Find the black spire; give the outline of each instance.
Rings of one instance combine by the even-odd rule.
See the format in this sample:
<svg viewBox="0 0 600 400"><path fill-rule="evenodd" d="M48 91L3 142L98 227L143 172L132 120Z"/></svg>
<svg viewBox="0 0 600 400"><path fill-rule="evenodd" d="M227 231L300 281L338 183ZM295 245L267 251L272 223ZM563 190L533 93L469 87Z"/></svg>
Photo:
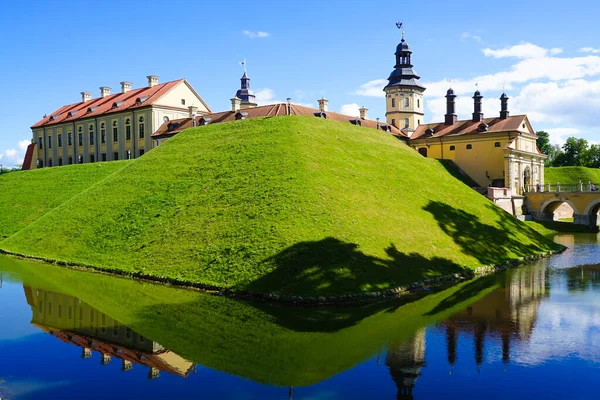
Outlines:
<svg viewBox="0 0 600 400"><path fill-rule="evenodd" d="M445 116L445 124L448 125L453 125L457 120L457 116L455 112L455 100L456 96L452 88L451 88L447 90L447 95L445 96L447 100L447 112Z"/></svg>
<svg viewBox="0 0 600 400"><path fill-rule="evenodd" d="M473 97L474 101L474 112L472 116L472 121L475 122L482 122L483 120L482 103L482 99L483 97L479 91L480 90L476 90Z"/></svg>
<svg viewBox="0 0 600 400"><path fill-rule="evenodd" d="M509 97L505 94L507 93L502 93L501 98L500 96L501 104L500 119L507 119L509 115L508 107L508 103Z"/></svg>
<svg viewBox="0 0 600 400"><path fill-rule="evenodd" d="M411 57L412 52L408 44L402 36L401 42L397 46L395 55L396 57L396 63L392 72L388 78L389 83L385 87L396 86L413 86L425 90L425 87L419 84L418 81L421 78L412 70Z"/></svg>
<svg viewBox="0 0 600 400"><path fill-rule="evenodd" d="M237 91L235 97L239 98L242 100L241 104L243 105L245 104L255 106L256 104L255 100L255 96L250 89L250 79L247 75L247 73L245 70L241 80L241 85L240 90Z"/></svg>

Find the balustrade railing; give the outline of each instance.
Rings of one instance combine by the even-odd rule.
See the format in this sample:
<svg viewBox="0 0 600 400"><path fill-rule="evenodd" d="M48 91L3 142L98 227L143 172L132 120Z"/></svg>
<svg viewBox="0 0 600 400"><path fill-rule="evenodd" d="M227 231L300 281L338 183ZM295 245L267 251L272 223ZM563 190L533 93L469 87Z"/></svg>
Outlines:
<svg viewBox="0 0 600 400"><path fill-rule="evenodd" d="M524 194L540 192L553 192L557 193L566 192L593 192L600 191L600 184L588 182L589 183L584 183L580 182L576 184L547 183L543 185L528 185L523 189Z"/></svg>

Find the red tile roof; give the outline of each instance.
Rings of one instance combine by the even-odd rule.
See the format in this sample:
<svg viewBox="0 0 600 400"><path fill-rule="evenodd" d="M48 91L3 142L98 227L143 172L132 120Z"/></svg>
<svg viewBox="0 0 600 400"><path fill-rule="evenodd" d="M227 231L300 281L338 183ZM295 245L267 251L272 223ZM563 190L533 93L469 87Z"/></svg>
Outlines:
<svg viewBox="0 0 600 400"><path fill-rule="evenodd" d="M185 81L185 79L177 80L156 85L152 87L147 87L131 90L125 93L118 93L112 94L103 98L101 97L84 102L80 102L64 106L45 117L30 128L35 128L86 119L92 117L131 110L156 104L157 100L180 83ZM136 102L139 98L142 102Z"/></svg>
<svg viewBox="0 0 600 400"><path fill-rule="evenodd" d="M481 133L478 129L481 122L474 122L471 120L464 120L458 121L452 125L447 125L443 122L426 124L419 125L411 137L411 140L423 138L435 138L451 136L457 136L481 134L490 134L509 131L515 131L519 130L526 119L526 115L510 116L506 119L494 118L484 118L482 122L489 126L486 131ZM433 135L427 136L426 132L429 127L433 130Z"/></svg>
<svg viewBox="0 0 600 400"><path fill-rule="evenodd" d="M391 134L401 138L407 138L407 136L395 127L384 122L379 122L371 120L362 120L359 118L333 112L325 112L326 119L349 123L352 121L360 121L361 126L369 128L376 129L378 123L382 131L386 126L391 130ZM239 110L243 113L247 114L243 117L248 119L253 118L280 116L288 115L286 102L269 105ZM174 135L186 129L194 126L193 122L191 118L185 118L165 122L152 136L156 138L166 138ZM200 126L200 121L210 119L209 123L211 124L236 120L236 116L237 112L229 111L207 114L196 117L196 126ZM313 116L322 112L318 109L292 104L290 107L291 115L302 116Z"/></svg>

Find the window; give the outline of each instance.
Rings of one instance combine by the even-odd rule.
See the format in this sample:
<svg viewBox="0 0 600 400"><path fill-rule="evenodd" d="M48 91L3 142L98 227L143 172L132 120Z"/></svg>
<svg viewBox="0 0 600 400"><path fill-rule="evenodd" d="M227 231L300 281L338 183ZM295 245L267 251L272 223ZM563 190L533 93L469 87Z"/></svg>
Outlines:
<svg viewBox="0 0 600 400"><path fill-rule="evenodd" d="M500 142L495 142L494 146L497 147L501 147L501 146Z"/></svg>
<svg viewBox="0 0 600 400"><path fill-rule="evenodd" d="M131 159L131 150L127 150L126 155L126 159L129 159L127 160Z"/></svg>
<svg viewBox="0 0 600 400"><path fill-rule="evenodd" d="M90 162L93 163L95 162L95 155L91 154L93 155L90 155Z"/></svg>
<svg viewBox="0 0 600 400"><path fill-rule="evenodd" d="M101 159L102 161L106 161L106 153L102 153L101 155Z"/></svg>
<svg viewBox="0 0 600 400"><path fill-rule="evenodd" d="M83 157L84 156L80 155L78 157L78 163L81 164L83 163Z"/></svg>
<svg viewBox="0 0 600 400"><path fill-rule="evenodd" d="M453 145L451 145L449 149L451 151L455 151L455 146Z"/></svg>
<svg viewBox="0 0 600 400"><path fill-rule="evenodd" d="M139 154L141 157L144 153L145 152L143 148L139 150Z"/></svg>
<svg viewBox="0 0 600 400"><path fill-rule="evenodd" d="M48 159L48 167L52 167L52 159Z"/></svg>
<svg viewBox="0 0 600 400"><path fill-rule="evenodd" d="M395 119L392 119L391 121L391 125L396 126L396 124Z"/></svg>
<svg viewBox="0 0 600 400"><path fill-rule="evenodd" d="M144 117L142 116L140 116L139 121L141 123L145 122L144 121Z"/></svg>
<svg viewBox="0 0 600 400"><path fill-rule="evenodd" d="M418 119L418 125L420 125L420 119Z"/></svg>
<svg viewBox="0 0 600 400"><path fill-rule="evenodd" d="M397 107L396 106L395 98L392 98L391 106L393 107Z"/></svg>
<svg viewBox="0 0 600 400"><path fill-rule="evenodd" d="M417 99L417 108L420 108L420 99Z"/></svg>
<svg viewBox="0 0 600 400"><path fill-rule="evenodd" d="M43 139L44 138L40 137L38 139L38 144L40 149L43 149Z"/></svg>
<svg viewBox="0 0 600 400"><path fill-rule="evenodd" d="M89 134L90 145L94 145L94 134L95 133L91 132Z"/></svg>
<svg viewBox="0 0 600 400"><path fill-rule="evenodd" d="M126 125L126 140L131 140L131 125Z"/></svg>
<svg viewBox="0 0 600 400"><path fill-rule="evenodd" d="M119 158L119 154L118 152L114 152L113 155L113 160L118 160Z"/></svg>
<svg viewBox="0 0 600 400"><path fill-rule="evenodd" d="M58 161L58 165L61 166L63 165L63 161L62 158L59 157Z"/></svg>
<svg viewBox="0 0 600 400"><path fill-rule="evenodd" d="M405 127L406 128L410 127L409 126L409 119L407 118L406 117L404 121Z"/></svg>
<svg viewBox="0 0 600 400"><path fill-rule="evenodd" d="M57 139L58 143L58 147L62 147L62 134L58 134L57 137L58 141Z"/></svg>
<svg viewBox="0 0 600 400"><path fill-rule="evenodd" d="M105 129L102 129L101 132L101 143L104 144L106 143L106 133Z"/></svg>
<svg viewBox="0 0 600 400"><path fill-rule="evenodd" d="M144 128L144 124L142 123L140 124L139 125L139 137L140 139L144 138L144 133L145 135Z"/></svg>
<svg viewBox="0 0 600 400"><path fill-rule="evenodd" d="M472 144L467 144L466 147L467 151L468 150L472 149Z"/></svg>
<svg viewBox="0 0 600 400"><path fill-rule="evenodd" d="M168 122L169 121L169 117L165 116L163 118L163 122Z"/></svg>
<svg viewBox="0 0 600 400"><path fill-rule="evenodd" d="M72 146L72 134L70 131L68 134L68 146Z"/></svg>
<svg viewBox="0 0 600 400"><path fill-rule="evenodd" d="M39 164L39 167L42 168L44 167L44 163L43 160L38 160Z"/></svg>
<svg viewBox="0 0 600 400"><path fill-rule="evenodd" d="M118 140L118 129L117 127L113 127L113 142L117 142Z"/></svg>
<svg viewBox="0 0 600 400"><path fill-rule="evenodd" d="M69 157L68 159L68 163L69 165L73 164L73 157Z"/></svg>
<svg viewBox="0 0 600 400"><path fill-rule="evenodd" d="M185 105L186 103L185 99L181 99L181 105Z"/></svg>
<svg viewBox="0 0 600 400"><path fill-rule="evenodd" d="M52 148L52 138L50 135L48 138L48 148Z"/></svg>
<svg viewBox="0 0 600 400"><path fill-rule="evenodd" d="M78 144L79 146L83 146L83 135L84 134L80 133L78 135Z"/></svg>
<svg viewBox="0 0 600 400"><path fill-rule="evenodd" d="M78 132L82 132L82 126L79 126L78 128Z"/></svg>
<svg viewBox="0 0 600 400"><path fill-rule="evenodd" d="M409 99L408 97L404 99L404 106L405 108L409 107Z"/></svg>

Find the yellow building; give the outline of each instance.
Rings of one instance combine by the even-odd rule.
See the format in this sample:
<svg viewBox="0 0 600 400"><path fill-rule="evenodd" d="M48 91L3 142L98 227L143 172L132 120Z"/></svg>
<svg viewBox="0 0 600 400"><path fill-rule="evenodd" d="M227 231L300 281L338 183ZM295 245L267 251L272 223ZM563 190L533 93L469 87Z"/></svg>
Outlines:
<svg viewBox="0 0 600 400"><path fill-rule="evenodd" d="M154 147L151 135L166 121L209 112L210 108L185 79L168 82L160 84L157 76L149 75L146 88L132 89L131 82L121 82L121 93L111 94L111 89L104 86L100 88L100 97L94 99L90 92L81 92L82 98L80 102L61 107L32 126L32 143L27 150L23 169L48 167L79 163L137 158Z"/></svg>
<svg viewBox="0 0 600 400"><path fill-rule="evenodd" d="M503 187L511 189L513 194L521 194L525 187L536 187L544 182L544 156L537 148L536 143L537 137L526 115L510 116L508 109L508 97L504 92L500 98L500 112L498 116L485 119L482 110L482 101L483 97L478 90L473 95L474 104L472 118L468 120L457 120L455 105L456 96L451 88L447 91L447 111L443 122L424 124L423 94L426 88L418 82L420 78L414 71L411 59L413 53L403 37L396 49L396 63L384 89L386 96L386 118L388 123L399 128L409 138L406 142L424 156L439 159L451 160L481 187Z"/></svg>

